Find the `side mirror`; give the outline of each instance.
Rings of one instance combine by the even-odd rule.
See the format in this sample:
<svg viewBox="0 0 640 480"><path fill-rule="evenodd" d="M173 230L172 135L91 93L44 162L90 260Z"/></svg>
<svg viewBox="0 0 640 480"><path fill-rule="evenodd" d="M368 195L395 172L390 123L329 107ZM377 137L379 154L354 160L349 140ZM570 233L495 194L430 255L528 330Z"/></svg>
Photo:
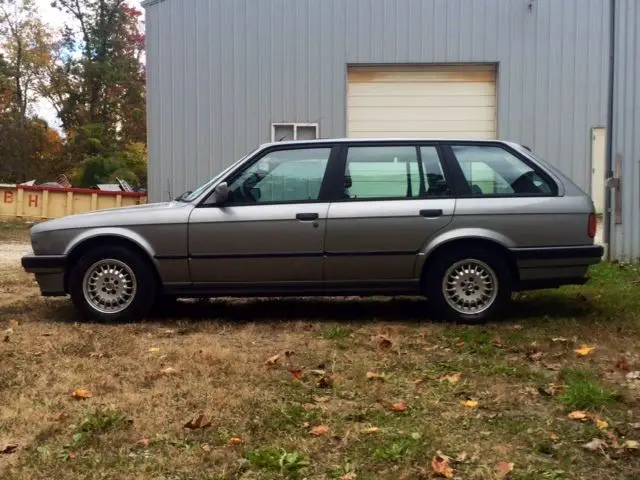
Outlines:
<svg viewBox="0 0 640 480"><path fill-rule="evenodd" d="M214 191L215 203L218 205L222 205L227 201L229 194L229 190L227 182L222 182L215 187Z"/></svg>

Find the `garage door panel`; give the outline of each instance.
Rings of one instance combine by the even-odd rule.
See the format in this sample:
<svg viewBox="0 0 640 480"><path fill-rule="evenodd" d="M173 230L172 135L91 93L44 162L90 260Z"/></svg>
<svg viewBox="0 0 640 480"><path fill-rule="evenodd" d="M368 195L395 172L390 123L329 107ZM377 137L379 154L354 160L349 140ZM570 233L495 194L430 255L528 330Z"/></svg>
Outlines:
<svg viewBox="0 0 640 480"><path fill-rule="evenodd" d="M466 95L462 96L458 95L427 95L416 97L397 95L376 96L373 98L369 95L351 95L349 105L352 109L356 107L369 107L373 106L384 107L496 107L495 95Z"/></svg>
<svg viewBox="0 0 640 480"><path fill-rule="evenodd" d="M349 85L349 95L353 95L386 96L392 94L395 96L429 96L452 95L472 96L483 95L495 95L495 85L487 83L459 83L437 82L425 83L403 82L395 83L353 83Z"/></svg>
<svg viewBox="0 0 640 480"><path fill-rule="evenodd" d="M439 137L496 138L496 95L495 68L490 65L450 65L446 66L404 67L366 67L351 68L348 75L348 89L347 134L352 137L372 138L381 137Z"/></svg>
<svg viewBox="0 0 640 480"><path fill-rule="evenodd" d="M437 120L435 121L412 121L400 120L396 121L380 120L371 120L367 121L356 121L350 122L354 131L362 131L383 132L408 130L415 131L439 132L476 131L493 131L493 122L489 121L466 121L462 120L446 121Z"/></svg>
<svg viewBox="0 0 640 480"><path fill-rule="evenodd" d="M350 120L354 122L363 121L367 121L371 119L383 119L387 121L456 121L462 118L469 120L479 120L493 123L493 113L491 109L480 107L435 107L425 108L412 106L408 107L400 108L388 106L384 107L380 106L366 106L351 110Z"/></svg>
<svg viewBox="0 0 640 480"><path fill-rule="evenodd" d="M379 67L366 67L354 68L350 70L349 75L350 81L357 83L381 83L386 82L395 83L399 80L407 82L474 82L493 83L495 76L495 69L491 66L484 66L484 67L472 66L464 67L458 66L452 67L438 67L435 69L422 67L408 68L404 67L380 69Z"/></svg>

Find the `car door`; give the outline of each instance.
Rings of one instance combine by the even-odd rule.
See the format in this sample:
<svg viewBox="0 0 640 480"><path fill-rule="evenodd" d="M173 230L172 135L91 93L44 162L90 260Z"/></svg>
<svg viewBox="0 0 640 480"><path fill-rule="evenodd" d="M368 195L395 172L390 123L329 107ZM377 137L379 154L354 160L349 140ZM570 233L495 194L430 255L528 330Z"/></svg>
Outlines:
<svg viewBox="0 0 640 480"><path fill-rule="evenodd" d="M192 212L189 224L189 256L191 279L194 284L215 284L219 287L260 290L275 286L298 288L321 288L324 240L329 203L321 198L323 181L333 146L315 144L310 146L277 146L262 152L228 177L229 197L222 206L206 201Z"/></svg>
<svg viewBox="0 0 640 480"><path fill-rule="evenodd" d="M407 282L415 283L414 271L418 253L431 237L451 222L455 208L455 199L449 186L436 144L386 143L353 144L343 147L341 155L342 167L345 177L344 197L332 203L329 210L325 248L325 277L329 287L344 287L383 282L393 289L394 282L400 287Z"/></svg>

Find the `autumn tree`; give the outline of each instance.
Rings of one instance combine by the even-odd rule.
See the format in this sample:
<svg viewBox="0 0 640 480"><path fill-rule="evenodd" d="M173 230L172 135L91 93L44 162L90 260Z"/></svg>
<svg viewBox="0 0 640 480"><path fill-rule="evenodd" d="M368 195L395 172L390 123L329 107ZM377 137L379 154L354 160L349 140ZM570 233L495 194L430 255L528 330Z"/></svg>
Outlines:
<svg viewBox="0 0 640 480"><path fill-rule="evenodd" d="M62 138L35 114L38 86L44 77L47 65L51 59L51 36L39 18L33 0L0 0L0 42L3 54L0 60L0 175L4 181L25 181L34 178L44 179L55 172L62 153Z"/></svg>
<svg viewBox="0 0 640 480"><path fill-rule="evenodd" d="M144 56L144 38L140 21L141 12L131 7L123 0L57 0L52 4L67 14L70 20L65 28L54 66L47 70L48 81L43 93L52 103L57 111L68 138L67 152L76 168L72 175L85 186L97 179L109 179L116 170L123 176L132 178L131 162L127 163L127 154L137 144L146 144L146 112ZM136 180L132 183L141 183L139 176L135 174ZM87 167L94 173L85 173Z"/></svg>

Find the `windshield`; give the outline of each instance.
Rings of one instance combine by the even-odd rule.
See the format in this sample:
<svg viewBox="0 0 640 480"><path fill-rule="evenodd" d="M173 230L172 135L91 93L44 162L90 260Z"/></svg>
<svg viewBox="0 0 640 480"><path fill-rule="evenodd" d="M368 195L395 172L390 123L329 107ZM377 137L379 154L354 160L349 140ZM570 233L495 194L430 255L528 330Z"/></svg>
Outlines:
<svg viewBox="0 0 640 480"><path fill-rule="evenodd" d="M228 173L232 170L238 165L245 161L249 157L253 155L258 149L245 156L239 160L210 180L204 184L192 191L188 191L177 197L175 200L176 201L188 203L195 200L208 191Z"/></svg>

